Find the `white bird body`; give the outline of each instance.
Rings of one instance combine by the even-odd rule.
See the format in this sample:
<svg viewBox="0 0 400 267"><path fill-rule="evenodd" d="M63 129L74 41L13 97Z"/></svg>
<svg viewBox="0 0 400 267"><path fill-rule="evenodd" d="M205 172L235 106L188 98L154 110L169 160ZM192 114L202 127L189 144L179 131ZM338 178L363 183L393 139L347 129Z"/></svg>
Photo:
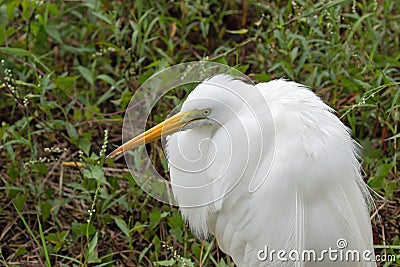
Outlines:
<svg viewBox="0 0 400 267"><path fill-rule="evenodd" d="M367 261L374 258L371 226L367 206L372 203L368 189L361 177L356 144L351 137L349 131L323 102L313 93L302 85L290 81L280 80L252 85L225 75L217 75L203 82L195 88L183 104L180 112L144 133L137 136L112 152L109 156L113 157L128 150L168 135L167 144L167 154L173 192L183 216L194 233L201 238L206 238L210 233L215 235L221 249L233 258L237 266L376 266L375 261Z"/></svg>
<svg viewBox="0 0 400 267"><path fill-rule="evenodd" d="M220 248L231 256L238 266L294 266L295 262L291 260L285 261L267 258L264 262L258 258L260 251L268 247L268 251L274 250L295 251L314 250L319 258L322 250L330 248L338 250L337 241L344 238L348 245L345 249L356 249L361 252L368 250L373 253L372 234L368 211L369 197L368 189L362 180L356 151L357 145L350 136L349 131L323 102L312 92L300 84L283 80L276 80L266 83L250 85L223 75L218 75L199 85L188 97L182 107L183 112L195 109L210 108L210 121L203 122L195 127L172 134L167 141L167 151L174 194L184 217L194 233L203 238L210 233L216 236ZM351 262L329 260L326 254L324 262L296 262L297 266L323 266L377 266L374 262L357 261ZM221 93L228 88L229 93Z"/></svg>

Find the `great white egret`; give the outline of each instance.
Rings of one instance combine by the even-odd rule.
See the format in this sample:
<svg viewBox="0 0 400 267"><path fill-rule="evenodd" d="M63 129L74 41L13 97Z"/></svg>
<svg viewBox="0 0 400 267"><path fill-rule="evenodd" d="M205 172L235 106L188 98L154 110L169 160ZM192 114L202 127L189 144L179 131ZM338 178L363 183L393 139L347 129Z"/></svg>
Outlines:
<svg viewBox="0 0 400 267"><path fill-rule="evenodd" d="M207 237L209 233L215 235L221 249L233 258L234 262L239 266L375 266L371 226L368 210L370 199L369 192L361 177L357 151L358 146L351 137L349 131L333 113L332 109L325 104L311 91L301 84L281 79L255 85L249 84L228 75L218 75L204 81L195 88L183 104L180 112L156 126L132 139L116 149L108 157L113 157L134 148L168 135L167 150L173 192L183 216L194 233L201 238Z"/></svg>

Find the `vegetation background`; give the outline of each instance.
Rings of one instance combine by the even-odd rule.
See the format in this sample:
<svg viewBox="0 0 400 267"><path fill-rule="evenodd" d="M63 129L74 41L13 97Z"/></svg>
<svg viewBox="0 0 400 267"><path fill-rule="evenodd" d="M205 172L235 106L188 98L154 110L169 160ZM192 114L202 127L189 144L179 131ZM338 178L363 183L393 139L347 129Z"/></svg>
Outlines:
<svg viewBox="0 0 400 267"><path fill-rule="evenodd" d="M234 66L258 82L284 77L308 85L337 111L342 121L351 128L355 139L364 147L362 156L365 180L375 192L376 210L371 216L377 255L397 255L397 259L379 262L379 266L400 266L400 182L399 173L400 35L400 2L383 0L291 1L185 1L132 1L78 0L56 1L6 0L0 2L0 216L0 265L9 266L234 266L231 260L218 249L214 238L201 242L190 233L176 208L165 205L146 195L136 184L123 161L104 160L104 155L120 143L124 111L137 88L155 72L178 63L200 60L214 61ZM172 93L158 104L149 119L149 126L161 121L188 93L184 90ZM160 146L148 147L160 172L166 172L166 164Z"/></svg>

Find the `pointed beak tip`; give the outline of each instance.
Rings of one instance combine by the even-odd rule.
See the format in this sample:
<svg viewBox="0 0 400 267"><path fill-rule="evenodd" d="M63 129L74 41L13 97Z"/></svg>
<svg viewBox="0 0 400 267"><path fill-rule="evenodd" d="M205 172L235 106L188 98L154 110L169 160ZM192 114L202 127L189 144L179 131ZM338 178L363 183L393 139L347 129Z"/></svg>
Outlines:
<svg viewBox="0 0 400 267"><path fill-rule="evenodd" d="M165 135L166 136L176 132L180 130L184 127L187 122L184 119L187 113L178 113L161 123L160 123L152 128L133 138L116 149L106 156L106 158L115 158L120 155L129 150L137 147L157 140L161 138Z"/></svg>
<svg viewBox="0 0 400 267"><path fill-rule="evenodd" d="M111 158L116 158L120 153L121 155L122 151L117 151L115 150L110 153L105 157L106 159Z"/></svg>

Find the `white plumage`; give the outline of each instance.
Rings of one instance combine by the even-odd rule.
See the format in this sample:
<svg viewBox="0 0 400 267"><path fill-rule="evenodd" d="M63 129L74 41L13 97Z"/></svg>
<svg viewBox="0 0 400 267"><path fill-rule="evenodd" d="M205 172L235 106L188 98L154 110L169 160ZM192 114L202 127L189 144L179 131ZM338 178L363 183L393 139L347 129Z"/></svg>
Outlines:
<svg viewBox="0 0 400 267"><path fill-rule="evenodd" d="M199 84L183 103L181 112L134 138L112 152L109 156L115 156L133 148L158 139L163 135L169 135L167 153L173 192L183 216L194 233L202 239L211 234L215 235L221 249L232 257L237 266L375 266L373 250L372 234L368 208L371 203L369 192L361 177L357 151L358 146L351 137L349 131L323 102L310 90L294 82L279 80L253 85L235 79L228 75L217 75ZM337 250L336 260L330 253ZM285 255L277 253L284 250Z"/></svg>
<svg viewBox="0 0 400 267"><path fill-rule="evenodd" d="M357 158L357 144L352 140L349 131L323 102L313 93L302 85L290 81L280 80L251 85L224 75L218 75L200 84L188 97L182 107L182 112L209 108L209 117L186 130L178 132L170 136L167 149L173 190L183 215L193 232L203 238L210 233L216 236L220 248L231 256L238 266L295 266L294 261L261 261L256 254L267 245L269 250L301 251L313 249L319 254L322 250L330 248L337 249L337 241L344 238L348 244L347 249L356 249L362 252L368 250L373 251L371 226L368 212L369 194L360 174L360 165ZM322 262L305 263L306 267L313 264L324 266L377 266L372 262L347 262L326 260Z"/></svg>

